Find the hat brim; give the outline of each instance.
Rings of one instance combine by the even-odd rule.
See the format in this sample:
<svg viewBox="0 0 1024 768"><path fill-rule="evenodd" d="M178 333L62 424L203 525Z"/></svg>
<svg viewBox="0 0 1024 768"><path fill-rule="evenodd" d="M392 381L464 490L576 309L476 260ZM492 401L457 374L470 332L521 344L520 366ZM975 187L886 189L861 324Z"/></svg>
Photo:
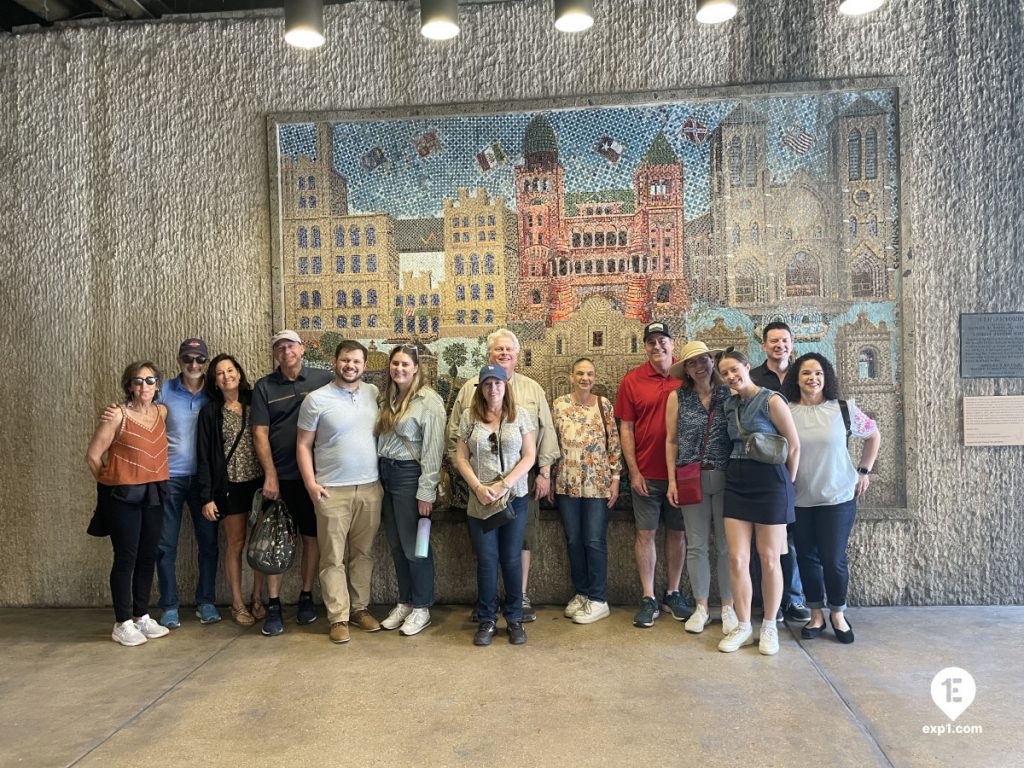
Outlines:
<svg viewBox="0 0 1024 768"><path fill-rule="evenodd" d="M709 350L706 352L701 352L691 355L670 367L669 372L670 376L684 381L685 363L689 360L707 354L712 358L712 365L714 365L715 358L723 350Z"/></svg>

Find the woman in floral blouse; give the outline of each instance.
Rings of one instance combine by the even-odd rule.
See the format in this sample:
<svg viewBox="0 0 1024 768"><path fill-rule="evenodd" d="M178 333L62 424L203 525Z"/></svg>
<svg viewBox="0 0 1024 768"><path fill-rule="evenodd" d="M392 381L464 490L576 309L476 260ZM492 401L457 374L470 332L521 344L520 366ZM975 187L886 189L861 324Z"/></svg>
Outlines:
<svg viewBox="0 0 1024 768"><path fill-rule="evenodd" d="M582 357L572 365L573 392L554 400L552 414L561 452L553 493L556 497L566 535L571 575L575 594L566 607L565 616L580 624L592 623L609 615L606 592L608 563L607 530L609 513L618 498L621 453L613 412L613 404L607 399L593 393L596 373L593 361Z"/></svg>

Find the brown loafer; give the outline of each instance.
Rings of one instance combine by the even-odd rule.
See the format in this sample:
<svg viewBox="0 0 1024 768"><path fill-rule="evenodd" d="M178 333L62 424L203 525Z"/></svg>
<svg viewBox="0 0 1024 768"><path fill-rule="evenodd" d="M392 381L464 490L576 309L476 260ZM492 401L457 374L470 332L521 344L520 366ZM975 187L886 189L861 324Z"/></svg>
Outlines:
<svg viewBox="0 0 1024 768"><path fill-rule="evenodd" d="M355 626L360 629L367 632L374 632L381 629L380 623L365 609L361 609L352 613L349 620L350 624Z"/></svg>
<svg viewBox="0 0 1024 768"><path fill-rule="evenodd" d="M231 612L233 620L240 626L251 626L255 623L256 619L248 609L244 606L240 608L231 607Z"/></svg>

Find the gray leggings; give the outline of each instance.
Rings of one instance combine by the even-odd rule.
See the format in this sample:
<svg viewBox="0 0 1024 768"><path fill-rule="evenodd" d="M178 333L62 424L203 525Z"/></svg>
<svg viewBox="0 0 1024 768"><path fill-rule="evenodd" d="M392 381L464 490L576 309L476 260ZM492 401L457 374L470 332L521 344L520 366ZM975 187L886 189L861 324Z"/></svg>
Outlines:
<svg viewBox="0 0 1024 768"><path fill-rule="evenodd" d="M715 547L717 555L717 571L720 596L724 601L731 601L732 597L729 574L728 547L724 527L723 515L726 472L717 469L701 471L702 500L699 504L680 507L685 525L687 547L686 556L687 572L695 600L708 600L711 581L709 555L712 521L714 526Z"/></svg>

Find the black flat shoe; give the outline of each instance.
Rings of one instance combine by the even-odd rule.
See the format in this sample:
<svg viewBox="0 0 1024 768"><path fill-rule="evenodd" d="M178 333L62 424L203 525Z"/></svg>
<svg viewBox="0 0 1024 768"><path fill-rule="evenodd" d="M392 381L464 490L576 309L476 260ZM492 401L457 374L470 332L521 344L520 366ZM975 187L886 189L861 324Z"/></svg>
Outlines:
<svg viewBox="0 0 1024 768"><path fill-rule="evenodd" d="M838 641L843 644L852 644L854 641L854 634L852 628L852 623L851 625L847 619L847 622L849 629L844 631L837 628L830 615L830 621L835 635Z"/></svg>
<svg viewBox="0 0 1024 768"><path fill-rule="evenodd" d="M480 623L478 629L473 638L473 644L477 646L490 646L495 632L495 623L491 621L485 621Z"/></svg>
<svg viewBox="0 0 1024 768"><path fill-rule="evenodd" d="M801 630L801 637L804 639L816 639L822 634L826 627L824 623L820 626L804 626Z"/></svg>

